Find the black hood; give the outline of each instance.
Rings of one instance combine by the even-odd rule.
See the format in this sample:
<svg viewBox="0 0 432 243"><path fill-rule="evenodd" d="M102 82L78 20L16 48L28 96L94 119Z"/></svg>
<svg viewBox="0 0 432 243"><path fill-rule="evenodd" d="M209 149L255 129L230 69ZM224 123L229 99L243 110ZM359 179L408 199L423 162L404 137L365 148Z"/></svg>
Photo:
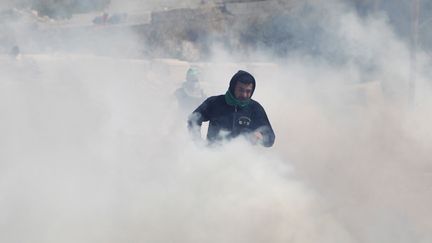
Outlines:
<svg viewBox="0 0 432 243"><path fill-rule="evenodd" d="M241 70L239 70L231 79L230 83L229 88L230 93L234 96L234 90L237 83L237 82L248 83L253 83L253 88L251 97L253 95L256 85L256 83L254 77L249 73L245 71Z"/></svg>

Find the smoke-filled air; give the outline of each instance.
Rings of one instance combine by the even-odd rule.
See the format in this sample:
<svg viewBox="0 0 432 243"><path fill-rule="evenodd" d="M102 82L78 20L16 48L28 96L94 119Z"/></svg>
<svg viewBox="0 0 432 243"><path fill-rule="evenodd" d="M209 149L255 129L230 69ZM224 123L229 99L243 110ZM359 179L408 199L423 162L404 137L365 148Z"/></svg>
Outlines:
<svg viewBox="0 0 432 243"><path fill-rule="evenodd" d="M331 0L321 1L281 0L182 1L94 0L50 1L23 0L0 2L0 242L11 243L311 243L432 243L432 160L429 153L432 149L432 44L432 4L425 0ZM272 148L254 144L240 136L212 145L206 142L207 122L201 128L201 137L194 137L188 128L188 117L208 97L226 94L232 76L241 69L252 74L257 83L251 99L258 101L265 110L276 137ZM185 104L179 95L179 89L199 88L199 101ZM196 79L192 88L187 81L192 75Z"/></svg>

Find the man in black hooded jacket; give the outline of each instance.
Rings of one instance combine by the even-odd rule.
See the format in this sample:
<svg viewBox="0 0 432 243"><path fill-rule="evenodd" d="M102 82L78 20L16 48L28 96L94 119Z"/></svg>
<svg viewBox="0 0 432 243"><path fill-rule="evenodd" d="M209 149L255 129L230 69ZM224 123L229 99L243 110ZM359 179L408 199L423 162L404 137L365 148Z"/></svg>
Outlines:
<svg viewBox="0 0 432 243"><path fill-rule="evenodd" d="M257 143L267 147L271 147L275 139L275 135L263 107L256 101L251 99L256 85L254 77L250 73L240 70L231 78L229 88L225 95L213 96L206 99L190 116L188 122L189 129L194 136L200 137L200 129L203 122L209 121L209 125L207 135L207 140L211 143L225 139L230 139L242 135L249 139L253 144Z"/></svg>

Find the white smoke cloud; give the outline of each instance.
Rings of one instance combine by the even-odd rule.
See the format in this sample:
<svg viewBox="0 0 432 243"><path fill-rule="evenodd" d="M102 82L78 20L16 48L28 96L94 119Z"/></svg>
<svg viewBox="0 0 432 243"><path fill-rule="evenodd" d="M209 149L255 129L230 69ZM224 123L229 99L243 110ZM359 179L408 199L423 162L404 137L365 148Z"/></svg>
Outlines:
<svg viewBox="0 0 432 243"><path fill-rule="evenodd" d="M125 61L102 58L89 58L74 56L58 56L45 61L40 57L34 57L41 72L40 76L20 77L17 72L13 82L3 81L2 104L3 124L1 128L3 136L1 192L2 240L10 242L117 242L121 241L192 242L204 241L217 242L257 242L270 240L274 242L313 242L319 238L329 242L339 238L350 239L333 219L320 215L312 192L295 179L289 167L265 149L253 148L241 141L214 150L196 147L187 137L184 121L178 121L169 99L174 86L170 81L159 82L165 75L148 76L149 66L146 61Z"/></svg>

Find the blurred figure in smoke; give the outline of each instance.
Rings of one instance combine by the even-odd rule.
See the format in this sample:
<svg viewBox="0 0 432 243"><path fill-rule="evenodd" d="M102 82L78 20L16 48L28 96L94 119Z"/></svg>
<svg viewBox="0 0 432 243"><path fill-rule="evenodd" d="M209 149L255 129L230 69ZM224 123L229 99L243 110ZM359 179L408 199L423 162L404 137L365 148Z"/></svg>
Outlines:
<svg viewBox="0 0 432 243"><path fill-rule="evenodd" d="M199 72L197 68L192 67L187 70L186 77L186 81L182 85L182 86L175 91L175 95L180 108L185 111L189 112L200 104L206 97L200 85L199 80Z"/></svg>
<svg viewBox="0 0 432 243"><path fill-rule="evenodd" d="M188 127L190 131L195 138L201 137L201 128L202 122L210 121L207 134L207 140L211 143L228 139L234 138L240 135L244 135L253 144L260 144L267 147L271 147L275 139L275 135L263 107L256 101L251 99L256 85L254 77L250 73L240 70L231 79L228 90L225 95L213 96L204 101L190 116L188 122Z"/></svg>
<svg viewBox="0 0 432 243"><path fill-rule="evenodd" d="M92 22L95 24L106 24L108 19L108 15L109 17L108 13L106 13L104 12L101 16L97 16L94 18Z"/></svg>
<svg viewBox="0 0 432 243"><path fill-rule="evenodd" d="M10 52L10 56L15 59L19 59L20 55L20 50L18 46L13 46Z"/></svg>

